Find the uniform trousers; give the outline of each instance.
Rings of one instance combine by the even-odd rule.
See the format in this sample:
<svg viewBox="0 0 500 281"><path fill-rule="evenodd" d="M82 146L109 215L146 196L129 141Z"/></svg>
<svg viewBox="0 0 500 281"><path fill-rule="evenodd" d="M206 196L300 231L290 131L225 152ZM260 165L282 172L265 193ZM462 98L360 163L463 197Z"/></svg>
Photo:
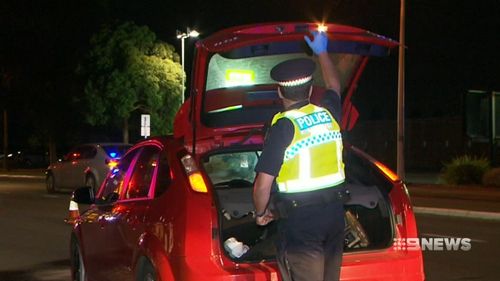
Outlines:
<svg viewBox="0 0 500 281"><path fill-rule="evenodd" d="M287 218L283 218L278 221L277 259L281 275L284 281L330 281L339 280L342 258L344 242L344 206L342 201L332 201L334 202L299 207L290 209Z"/></svg>

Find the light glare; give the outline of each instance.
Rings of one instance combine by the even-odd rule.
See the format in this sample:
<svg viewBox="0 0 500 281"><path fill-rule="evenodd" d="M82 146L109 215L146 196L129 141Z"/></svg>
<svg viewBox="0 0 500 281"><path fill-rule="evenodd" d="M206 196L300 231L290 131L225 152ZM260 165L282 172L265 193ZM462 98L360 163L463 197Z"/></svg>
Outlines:
<svg viewBox="0 0 500 281"><path fill-rule="evenodd" d="M199 32L198 32L195 30L191 30L189 33L189 37L197 37L199 36Z"/></svg>
<svg viewBox="0 0 500 281"><path fill-rule="evenodd" d="M318 31L321 32L327 32L328 28L326 25L322 24L318 24Z"/></svg>

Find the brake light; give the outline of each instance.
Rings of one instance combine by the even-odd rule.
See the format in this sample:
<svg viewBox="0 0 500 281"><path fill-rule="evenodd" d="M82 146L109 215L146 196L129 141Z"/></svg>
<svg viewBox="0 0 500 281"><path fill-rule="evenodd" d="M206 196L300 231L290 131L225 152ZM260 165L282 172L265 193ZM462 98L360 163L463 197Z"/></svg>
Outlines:
<svg viewBox="0 0 500 281"><path fill-rule="evenodd" d="M253 70L243 69L228 69L225 74L226 84L229 87L234 86L251 85L255 84L255 73Z"/></svg>
<svg viewBox="0 0 500 281"><path fill-rule="evenodd" d="M207 187L202 175L197 166L192 156L188 154L181 158L181 161L183 165L183 166L187 176L188 176L189 182L192 189L194 191L202 193L207 193Z"/></svg>
<svg viewBox="0 0 500 281"><path fill-rule="evenodd" d="M399 181L399 176L386 166L380 162L379 161L375 161L374 164L388 177L393 181Z"/></svg>

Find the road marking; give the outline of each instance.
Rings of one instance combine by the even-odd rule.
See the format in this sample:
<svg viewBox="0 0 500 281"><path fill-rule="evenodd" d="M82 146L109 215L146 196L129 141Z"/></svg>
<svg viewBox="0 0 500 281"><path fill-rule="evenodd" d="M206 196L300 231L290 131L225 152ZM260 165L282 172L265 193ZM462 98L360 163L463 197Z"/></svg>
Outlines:
<svg viewBox="0 0 500 281"><path fill-rule="evenodd" d="M439 215L444 216L448 216L466 218L482 219L487 220L500 220L500 213L496 212L472 211L469 210L455 209L437 208L427 207L413 207L415 213L420 214Z"/></svg>
<svg viewBox="0 0 500 281"><path fill-rule="evenodd" d="M447 238L457 239L461 237L459 237L446 235L437 234L433 233L421 233L421 236L430 237ZM472 242L483 243L488 243L488 241L477 239L469 238Z"/></svg>
<svg viewBox="0 0 500 281"><path fill-rule="evenodd" d="M45 179L45 176L27 175L16 175L4 174L0 174L0 177L11 178L22 178L39 179Z"/></svg>
<svg viewBox="0 0 500 281"><path fill-rule="evenodd" d="M51 269L35 271L32 275L36 280L45 281L66 280L70 279L70 270L66 268L64 269Z"/></svg>

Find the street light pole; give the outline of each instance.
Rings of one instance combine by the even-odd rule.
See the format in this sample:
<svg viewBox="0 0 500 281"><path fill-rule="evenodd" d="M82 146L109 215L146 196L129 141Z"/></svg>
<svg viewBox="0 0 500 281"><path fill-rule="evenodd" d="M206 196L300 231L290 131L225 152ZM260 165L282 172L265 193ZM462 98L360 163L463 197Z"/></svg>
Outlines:
<svg viewBox="0 0 500 281"><path fill-rule="evenodd" d="M400 31L399 46L399 50L398 77L398 100L397 123L397 173L401 179L405 179L404 149L404 139L405 117L404 96L405 98L405 29L405 0L400 0Z"/></svg>
<svg viewBox="0 0 500 281"><path fill-rule="evenodd" d="M8 123L7 116L8 118L7 110L5 107L3 110L3 155L4 153L3 162L3 167L6 171L8 167L7 159L8 151Z"/></svg>
<svg viewBox="0 0 500 281"><path fill-rule="evenodd" d="M181 104L184 103L185 87L185 69L184 65L185 55L185 44L184 40L187 38L192 37L198 37L200 33L195 30L191 30L190 28L187 28L185 33L178 30L177 29L176 34L177 38L181 40L181 64L183 72L182 79L182 89Z"/></svg>
<svg viewBox="0 0 500 281"><path fill-rule="evenodd" d="M183 36L181 39L181 58L182 74L182 87L181 104L185 103L184 102L185 96L185 80L186 76L184 64L185 56L185 38L187 38Z"/></svg>

